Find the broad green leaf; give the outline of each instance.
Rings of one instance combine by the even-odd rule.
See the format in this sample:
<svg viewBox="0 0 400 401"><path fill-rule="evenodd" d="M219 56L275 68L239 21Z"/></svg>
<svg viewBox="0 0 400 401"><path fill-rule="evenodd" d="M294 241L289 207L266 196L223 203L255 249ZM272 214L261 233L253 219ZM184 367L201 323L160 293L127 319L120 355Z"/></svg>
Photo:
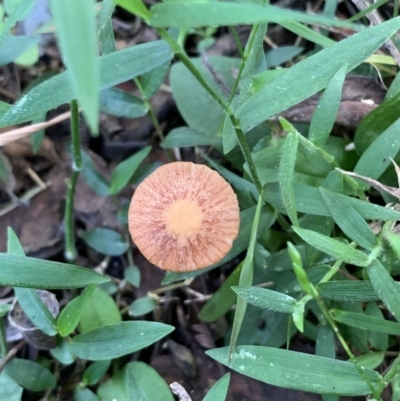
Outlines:
<svg viewBox="0 0 400 401"><path fill-rule="evenodd" d="M23 287L45 289L56 289L81 288L93 284L98 284L109 281L109 279L89 269L83 268L75 265L43 260L32 258L0 253L0 285L16 287Z"/></svg>
<svg viewBox="0 0 400 401"><path fill-rule="evenodd" d="M258 230L263 202L262 196L260 194L252 226L247 253L243 263L239 280L239 286L244 287L251 286L253 281L254 271L254 251L258 235ZM234 352L239 334L243 321L247 305L247 301L240 297L236 301L236 306L230 341L230 356Z"/></svg>
<svg viewBox="0 0 400 401"><path fill-rule="evenodd" d="M184 65L180 62L175 64L171 67L170 76L170 83L173 96L180 113L187 124L191 128L201 132L208 136L215 136L220 129L221 124L224 120L225 114L221 107L211 96ZM232 58L217 56L209 56L208 63L211 67L225 83L227 87L225 90L230 92L234 85L234 79L231 73L232 69L238 69L240 65L240 60ZM228 95L223 93L221 87L214 79L208 68L200 58L190 60L199 71L210 86L224 98Z"/></svg>
<svg viewBox="0 0 400 401"><path fill-rule="evenodd" d="M147 146L119 164L115 169L112 174L110 187L109 194L114 195L126 186L139 166L143 161L147 157L151 150L151 146Z"/></svg>
<svg viewBox="0 0 400 401"><path fill-rule="evenodd" d="M333 300L337 301L346 302L363 302L376 301L380 299L372 284L370 281L347 281L341 280L339 281L331 281L323 283L318 284L317 288L322 297Z"/></svg>
<svg viewBox="0 0 400 401"><path fill-rule="evenodd" d="M278 69L268 70L260 73L253 77L253 78L250 84L250 90L251 94L254 94L272 81L279 75L285 71L285 69L281 68L283 69Z"/></svg>
<svg viewBox="0 0 400 401"><path fill-rule="evenodd" d="M399 320L400 314L400 287L397 282L395 282L382 264L378 260L374 260L367 268L367 272L373 286L379 297L385 304L397 320Z"/></svg>
<svg viewBox="0 0 400 401"><path fill-rule="evenodd" d="M14 290L19 303L27 316L35 326L50 336L53 336L57 334L57 327L55 319L41 299L35 290L25 288L21 288L15 287Z"/></svg>
<svg viewBox="0 0 400 401"><path fill-rule="evenodd" d="M163 64L172 58L172 54L167 44L163 41L155 41L134 46L118 51L100 57L100 73L101 85L100 89L105 89L129 80L153 69ZM32 120L48 111L74 99L74 94L68 78L67 71L66 71L38 85L17 101L15 105L11 107L1 119L0 122L1 126L7 126Z"/></svg>
<svg viewBox="0 0 400 401"><path fill-rule="evenodd" d="M335 357L335 336L333 331L331 327L325 326L321 326L318 331L318 335L316 343L316 355L334 359Z"/></svg>
<svg viewBox="0 0 400 401"><path fill-rule="evenodd" d="M32 391L42 391L56 388L56 380L50 371L40 364L30 360L14 358L5 365L4 372L5 373L23 387Z"/></svg>
<svg viewBox="0 0 400 401"><path fill-rule="evenodd" d="M369 352L369 353L358 356L355 358L358 364L366 368L371 369L376 369L383 361L386 355L382 352Z"/></svg>
<svg viewBox="0 0 400 401"><path fill-rule="evenodd" d="M231 374L227 373L219 379L207 393L205 397L204 396L203 401L225 401L227 396L228 388L230 380L230 375Z"/></svg>
<svg viewBox="0 0 400 401"><path fill-rule="evenodd" d="M319 24L327 24L333 26L340 26L354 29L355 26L347 22L319 16L289 10L274 6L243 3L206 1L202 0L181 1L177 0L158 4L151 8L151 12L150 25L157 27L193 28L205 26L233 25L242 24L252 24L270 22L277 23L291 21L296 21Z"/></svg>
<svg viewBox="0 0 400 401"><path fill-rule="evenodd" d="M330 216L330 213L320 193L319 189L314 187L300 184L295 184L294 187L296 203L296 208L298 212L323 216ZM400 219L400 212L351 197L339 194L336 195L345 198L358 213L365 219L390 220L396 220ZM265 201L273 205L278 211L285 214L285 210L280 191L279 184L274 182L265 185L264 196Z"/></svg>
<svg viewBox="0 0 400 401"><path fill-rule="evenodd" d="M84 387L77 386L74 391L74 401L99 401L98 397L89 389Z"/></svg>
<svg viewBox="0 0 400 401"><path fill-rule="evenodd" d="M57 28L56 32L60 48L67 70L72 87L73 92L83 110L83 113L93 134L98 134L99 112L100 68L98 54L98 47L96 30L95 11L96 0L90 0L82 1L80 0L50 0L51 11Z"/></svg>
<svg viewBox="0 0 400 401"><path fill-rule="evenodd" d="M277 67L291 60L303 52L304 48L297 46L292 46L280 46L274 49L269 50L265 54L265 58L266 64L268 68L272 68Z"/></svg>
<svg viewBox="0 0 400 401"><path fill-rule="evenodd" d="M324 145L332 129L335 122L341 99L342 90L347 70L347 64L345 64L334 75L327 85L325 90L320 99L311 119L309 134L309 138L315 145L320 147Z"/></svg>
<svg viewBox="0 0 400 401"><path fill-rule="evenodd" d="M126 387L126 378L123 370L119 370L114 373L113 376L104 383L100 384L97 393L102 401L112 401L116 400L123 401L127 401L128 399L127 391Z"/></svg>
<svg viewBox="0 0 400 401"><path fill-rule="evenodd" d="M385 352L388 348L389 342L389 338L388 334L375 331L369 331L368 336L368 341L374 349L379 350ZM380 308L376 302L369 302L366 307L364 311L365 315L380 319L380 320L384 320L385 318Z"/></svg>
<svg viewBox="0 0 400 401"><path fill-rule="evenodd" d="M354 143L357 154L362 155L371 144L386 130L399 119L398 111L400 102L400 93L398 93L394 96L386 100L379 105L362 120L358 126L354 138Z"/></svg>
<svg viewBox="0 0 400 401"><path fill-rule="evenodd" d="M10 401L20 401L22 396L22 393L23 389L10 377L3 372L0 375L0 399Z"/></svg>
<svg viewBox="0 0 400 401"><path fill-rule="evenodd" d="M65 365L69 365L75 362L75 358L74 357L71 353L68 346L66 339L59 337L57 347L50 350L51 355L58 361Z"/></svg>
<svg viewBox="0 0 400 401"><path fill-rule="evenodd" d="M293 230L306 242L310 245L323 252L347 263L353 264L357 266L366 266L368 263L368 256L360 251L350 246L331 238L315 232L297 227L293 227Z"/></svg>
<svg viewBox="0 0 400 401"><path fill-rule="evenodd" d="M96 287L83 305L80 314L80 328L82 332L87 332L91 330L111 324L118 323L121 321L121 315L115 302L112 297L97 287Z"/></svg>
<svg viewBox="0 0 400 401"><path fill-rule="evenodd" d="M82 378L83 382L87 385L94 385L98 383L104 376L109 368L111 363L111 360L101 360L103 361L98 361L94 362L87 367L84 372Z"/></svg>
<svg viewBox="0 0 400 401"><path fill-rule="evenodd" d="M192 128L186 127L180 127L176 128L169 132L165 140L160 144L164 148L186 147L201 146L211 146L219 148L222 146L222 139L214 135L205 135L205 133L196 130Z"/></svg>
<svg viewBox="0 0 400 401"><path fill-rule="evenodd" d="M397 322L393 322L362 314L340 310L338 309L331 309L330 312L331 317L338 322L347 325L355 327L359 329L375 331L380 332L398 336L400 333L400 324Z"/></svg>
<svg viewBox="0 0 400 401"><path fill-rule="evenodd" d="M320 192L332 216L336 223L349 238L365 249L371 251L379 245L378 241L368 224L364 220L344 197L339 196L333 192L321 187L320 188Z"/></svg>
<svg viewBox="0 0 400 401"><path fill-rule="evenodd" d="M219 262L205 269L187 273L167 273L162 283L163 284L167 284L176 281L183 280L188 278L195 277L205 272L220 266L231 260L245 250L249 244L251 231L256 208L257 207L253 207L240 213L240 224L239 235L233 243L231 250L226 257ZM272 225L275 220L275 215L266 209L261 212L260 225L259 223L260 229L257 236L259 236Z"/></svg>
<svg viewBox="0 0 400 401"><path fill-rule="evenodd" d="M3 66L14 61L15 60L26 51L39 42L40 38L32 36L13 36L11 35L4 38L4 39L0 44L0 66Z"/></svg>
<svg viewBox="0 0 400 401"><path fill-rule="evenodd" d="M397 17L376 26L366 29L361 32L339 42L311 56L296 64L277 77L272 84L266 86L239 107L236 114L241 123L242 128L246 131L273 116L306 99L324 88L329 82L331 78L344 64L348 64L347 72L354 69L373 53L390 37L400 28L400 17ZM329 64L325 60L330 60ZM305 80L308 84L304 85Z"/></svg>
<svg viewBox="0 0 400 401"><path fill-rule="evenodd" d="M400 118L382 132L362 154L354 170L355 173L374 179L378 179L386 170L391 163L390 158L395 158L400 148L400 139L398 134L400 127ZM370 161L374 160L374 162Z"/></svg>
<svg viewBox="0 0 400 401"><path fill-rule="evenodd" d="M296 210L294 190L293 188L294 182L294 171L298 146L298 138L296 132L289 132L286 137L282 150L281 160L279 166L280 186L283 202L288 215L293 225L298 226L299 224Z"/></svg>
<svg viewBox="0 0 400 401"><path fill-rule="evenodd" d="M135 287L139 287L140 283L141 275L139 268L137 266L133 265L134 266L130 266L124 270L125 279L131 284Z"/></svg>
<svg viewBox="0 0 400 401"><path fill-rule="evenodd" d="M150 345L164 337L175 329L171 326L156 322L136 321L122 322L103 326L76 336L72 338L69 345L72 353L81 359L98 360L114 359L137 351Z"/></svg>
<svg viewBox="0 0 400 401"><path fill-rule="evenodd" d="M125 367L125 376L127 392L129 395L128 399L132 400L149 401L173 401L174 398L168 386L165 381L154 368L142 362L137 361L128 363Z"/></svg>
<svg viewBox="0 0 400 401"><path fill-rule="evenodd" d="M157 306L157 302L151 297L147 296L136 299L134 302L133 301L129 308L129 314L134 317L142 316L153 311Z"/></svg>
<svg viewBox="0 0 400 401"><path fill-rule="evenodd" d="M90 189L96 193L102 196L107 196L109 189L109 184L105 178L97 171L93 162L90 156L83 150L81 150L81 154L83 163L83 167L81 173L85 179L86 182Z"/></svg>
<svg viewBox="0 0 400 401"><path fill-rule="evenodd" d="M102 54L106 54L114 52L116 50L114 33L112 23L112 15L114 11L115 7L115 3L111 0L103 0L101 9L98 15L97 25L99 42Z"/></svg>
<svg viewBox="0 0 400 401"><path fill-rule="evenodd" d="M141 117L147 114L148 109L144 102L138 98L128 93L116 88L108 88L101 91L100 96L100 109L104 112L118 117L135 118Z"/></svg>
<svg viewBox="0 0 400 401"><path fill-rule="evenodd" d="M371 390L353 363L297 352L282 349L245 345L237 347L230 364L228 358L228 347L206 351L206 354L221 363L242 374L269 384L282 387L322 394L355 395L365 395L370 394ZM369 369L365 369L364 374L375 388L380 384L380 377L378 373Z"/></svg>
<svg viewBox="0 0 400 401"><path fill-rule="evenodd" d="M232 290L235 291L238 296L244 299L248 303L261 308L283 313L293 313L296 303L295 299L285 294L275 291L258 287L251 286L253 287L232 287Z"/></svg>
<svg viewBox="0 0 400 401"><path fill-rule="evenodd" d="M125 9L131 13L138 16L146 21L150 18L150 12L146 7L142 1L143 0L114 0L115 3L121 7Z"/></svg>
<svg viewBox="0 0 400 401"><path fill-rule="evenodd" d="M164 81L169 71L170 67L170 63L169 61L164 64L142 75L140 79L143 89L143 96L145 99L149 99L153 97L153 96L158 90Z"/></svg>
<svg viewBox="0 0 400 401"><path fill-rule="evenodd" d="M84 232L82 235L82 238L87 244L98 252L106 255L117 256L124 254L128 249L129 245L123 237L118 233L110 229L104 228L94 228Z"/></svg>
<svg viewBox="0 0 400 401"><path fill-rule="evenodd" d="M68 303L61 312L57 320L57 325L58 331L61 336L66 336L70 334L76 328L79 323L86 302L92 297L95 288L94 286L90 286L85 289L83 293L79 295Z"/></svg>
<svg viewBox="0 0 400 401"><path fill-rule="evenodd" d="M230 275L217 290L209 300L207 301L198 314L198 318L207 322L211 322L215 321L222 316L228 312L236 300L236 295L232 288L232 287L238 285L242 264L241 262Z"/></svg>

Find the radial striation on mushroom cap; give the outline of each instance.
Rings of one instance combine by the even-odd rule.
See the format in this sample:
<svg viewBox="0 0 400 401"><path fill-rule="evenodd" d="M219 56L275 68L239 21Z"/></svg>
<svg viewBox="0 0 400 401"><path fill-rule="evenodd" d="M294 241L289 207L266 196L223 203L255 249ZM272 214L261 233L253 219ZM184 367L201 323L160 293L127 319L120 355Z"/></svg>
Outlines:
<svg viewBox="0 0 400 401"><path fill-rule="evenodd" d="M137 187L131 202L128 215L129 230L133 240L143 255L153 264L165 270L180 272L198 270L219 262L230 251L233 241L238 235L240 219L240 212L237 197L230 185L215 171L204 165L199 165L189 162L173 162L160 167L151 174Z"/></svg>

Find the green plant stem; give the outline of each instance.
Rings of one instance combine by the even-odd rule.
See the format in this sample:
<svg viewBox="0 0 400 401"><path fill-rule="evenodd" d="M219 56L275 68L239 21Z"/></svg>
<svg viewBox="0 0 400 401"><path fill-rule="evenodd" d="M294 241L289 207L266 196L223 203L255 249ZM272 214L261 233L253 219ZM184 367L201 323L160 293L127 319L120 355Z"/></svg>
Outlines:
<svg viewBox="0 0 400 401"><path fill-rule="evenodd" d="M148 113L160 141L164 141L165 137L157 117L153 106L150 100L145 96L145 92L139 78L134 78L134 81L141 94L142 98L143 101L148 109ZM165 149L165 151L170 161L174 161L175 159L174 155L173 154L170 149Z"/></svg>
<svg viewBox="0 0 400 401"><path fill-rule="evenodd" d="M239 53L242 60L244 59L244 56L242 44L241 45L240 39L236 30L233 26L230 26L229 29L233 37Z"/></svg>
<svg viewBox="0 0 400 401"><path fill-rule="evenodd" d="M199 71L191 61L182 48L168 33L165 29L157 29L157 31L161 37L163 39L168 43L174 53L187 68L197 80L216 102L220 105L231 121L245 159L249 166L251 176L259 194L262 194L262 186L249 148L244 134L240 126L240 123L234 114L233 110L230 105L225 102L206 81Z"/></svg>
<svg viewBox="0 0 400 401"><path fill-rule="evenodd" d="M68 186L64 217L65 237L65 257L67 261L72 262L75 260L77 253L75 242L74 206L74 199L77 183L82 166L82 162L80 146L79 127L79 113L77 101L73 100L70 105L71 111L71 129L72 151L72 174L71 178L67 180L67 186Z"/></svg>

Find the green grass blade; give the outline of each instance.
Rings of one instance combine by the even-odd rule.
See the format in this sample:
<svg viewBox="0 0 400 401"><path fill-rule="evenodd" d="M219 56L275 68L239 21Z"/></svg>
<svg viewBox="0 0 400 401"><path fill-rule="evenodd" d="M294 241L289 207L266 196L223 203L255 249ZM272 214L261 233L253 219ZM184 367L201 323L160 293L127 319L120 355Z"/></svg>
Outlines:
<svg viewBox="0 0 400 401"><path fill-rule="evenodd" d="M212 387L208 392L206 396L203 399L203 401L225 401L226 399L229 384L230 380L230 375L231 374L227 373L219 379Z"/></svg>
<svg viewBox="0 0 400 401"><path fill-rule="evenodd" d="M317 288L322 297L333 300L343 302L366 302L375 301L379 300L379 297L370 281L346 281L331 281L323 283L317 285Z"/></svg>
<svg viewBox="0 0 400 401"><path fill-rule="evenodd" d="M83 110L83 113L92 133L98 134L99 112L100 70L98 54L98 48L96 28L95 0L51 0L50 3L53 16L57 29L56 30L58 41L72 86L74 94Z"/></svg>
<svg viewBox="0 0 400 401"><path fill-rule="evenodd" d="M382 319L376 317L370 316L363 314L345 311L343 310L333 309L330 310L330 314L334 320L340 323L360 329L373 331L399 336L400 334L400 324L397 322L393 322Z"/></svg>
<svg viewBox="0 0 400 401"><path fill-rule="evenodd" d="M99 42L100 47L102 54L107 54L115 51L116 50L114 33L112 23L112 15L115 9L115 3L111 0L102 0L102 7L98 15L97 26Z"/></svg>
<svg viewBox="0 0 400 401"><path fill-rule="evenodd" d="M229 363L228 347L205 351L209 356L221 363L242 374L272 385L304 391L322 394L355 395L369 395L371 391L353 363L297 352L281 349L258 346L245 345L237 347ZM375 388L380 384L380 377L378 373L369 369L365 369L364 374Z"/></svg>
<svg viewBox="0 0 400 401"><path fill-rule="evenodd" d="M163 41L154 41L114 52L100 57L100 71L101 89L105 89L127 81L154 69L172 59L172 54L168 45ZM2 117L0 121L0 126L7 126L29 121L65 103L69 103L75 97L66 71L55 76L36 86L14 104Z"/></svg>
<svg viewBox="0 0 400 401"><path fill-rule="evenodd" d="M98 284L109 281L109 279L91 270L74 265L50 261L46 261L29 257L0 253L0 285L18 287L23 287L45 289L56 289L81 288L91 284Z"/></svg>
<svg viewBox="0 0 400 401"><path fill-rule="evenodd" d="M305 242L319 250L323 252L347 263L353 264L357 266L365 266L368 262L368 256L360 251L357 250L350 246L331 238L315 232L297 227L293 227L293 229Z"/></svg>
<svg viewBox="0 0 400 401"><path fill-rule="evenodd" d="M390 158L395 158L395 157L400 149L400 139L398 134L400 129L400 120L397 120L379 135L363 153L357 163L354 169L355 173L374 179L379 179L381 175L385 172L387 168L391 163Z"/></svg>
<svg viewBox="0 0 400 401"><path fill-rule="evenodd" d="M79 358L90 360L106 360L116 358L133 353L150 345L174 331L173 327L162 323L142 321L131 321L129 322L122 322L103 326L73 337L69 344L70 351Z"/></svg>
<svg viewBox="0 0 400 401"><path fill-rule="evenodd" d="M251 286L247 287L232 287L232 290L235 291L238 296L242 298L248 303L255 306L265 309L271 310L283 313L293 313L295 309L296 303L295 299L285 294L275 291L258 287Z"/></svg>
<svg viewBox="0 0 400 401"><path fill-rule="evenodd" d="M339 196L333 192L321 187L320 190L322 196L332 216L336 223L349 238L365 249L371 251L378 246L378 241L368 224L364 220L344 197Z"/></svg>
<svg viewBox="0 0 400 401"><path fill-rule="evenodd" d="M373 27L366 29L361 32L339 42L296 64L280 75L269 85L263 88L238 108L237 115L241 122L242 128L246 131L273 116L306 99L324 88L329 82L331 78L344 64L348 64L348 72L354 69L372 54L390 37L400 28L400 16ZM308 82L308 86L304 86L304 82ZM329 64L325 60L330 60Z"/></svg>
<svg viewBox="0 0 400 401"><path fill-rule="evenodd" d="M331 216L330 212L326 205L318 188L301 184L295 184L294 187L296 206L297 211L303 213L324 216ZM400 220L400 212L348 196L338 194L339 197L345 198L354 209L365 219L392 220ZM285 210L279 185L278 183L269 183L264 186L264 199L271 204L281 213L285 213Z"/></svg>
<svg viewBox="0 0 400 401"><path fill-rule="evenodd" d="M341 99L342 91L343 86L347 71L347 64L344 64L334 75L327 85L325 90L320 99L311 119L309 134L309 138L316 146L323 147L332 129L335 122Z"/></svg>
<svg viewBox="0 0 400 401"><path fill-rule="evenodd" d="M242 287L251 285L253 280L254 256L254 250L258 235L258 228L260 221L261 212L263 201L261 194L259 198L252 226L249 243L246 256L243 264L239 281L239 286ZM243 299L239 297L237 301L230 342L230 349L229 353L231 356L235 349L237 341L244 317L247 306L247 302Z"/></svg>
<svg viewBox="0 0 400 401"><path fill-rule="evenodd" d="M264 23L270 22L277 23L291 21L296 21L314 24L326 24L332 26L339 26L354 29L358 29L356 25L326 17L303 13L269 5L262 5L243 3L206 1L202 0L178 1L157 4L151 8L150 26L160 27L195 28L205 26L211 26Z"/></svg>
<svg viewBox="0 0 400 401"><path fill-rule="evenodd" d="M380 298L385 304L388 308L390 312L394 315L398 321L400 317L400 286L395 282L382 264L378 260L374 260L368 267L367 265L367 271L370 278L371 282Z"/></svg>
<svg viewBox="0 0 400 401"><path fill-rule="evenodd" d="M282 199L289 217L293 225L298 226L299 224L298 218L296 210L294 190L293 188L294 182L294 172L298 146L298 138L296 133L289 132L286 137L282 150L282 154L279 166L280 184Z"/></svg>

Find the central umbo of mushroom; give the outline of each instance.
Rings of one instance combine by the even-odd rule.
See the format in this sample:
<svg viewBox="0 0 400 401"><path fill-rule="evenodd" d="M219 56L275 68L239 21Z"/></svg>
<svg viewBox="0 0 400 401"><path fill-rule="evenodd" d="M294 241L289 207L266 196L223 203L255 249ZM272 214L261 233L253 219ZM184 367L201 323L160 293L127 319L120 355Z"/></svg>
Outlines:
<svg viewBox="0 0 400 401"><path fill-rule="evenodd" d="M189 162L173 162L160 167L151 174L137 187L131 202L128 215L129 230L134 242L144 256L153 264L165 270L179 272L198 270L216 263L225 257L232 247L233 240L237 237L239 229L240 215L237 197L230 185L215 171L204 165L199 165Z"/></svg>

